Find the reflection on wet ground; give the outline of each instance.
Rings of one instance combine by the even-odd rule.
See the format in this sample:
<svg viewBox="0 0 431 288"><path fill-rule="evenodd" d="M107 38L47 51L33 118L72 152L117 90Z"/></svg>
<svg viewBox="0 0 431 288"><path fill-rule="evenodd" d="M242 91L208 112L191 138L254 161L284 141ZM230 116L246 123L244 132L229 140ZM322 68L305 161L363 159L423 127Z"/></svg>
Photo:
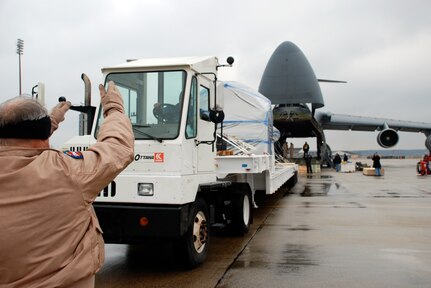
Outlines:
<svg viewBox="0 0 431 288"><path fill-rule="evenodd" d="M378 198L422 198L431 197L428 195L401 195L400 193L394 192L388 192L385 194L374 195L371 197Z"/></svg>
<svg viewBox="0 0 431 288"><path fill-rule="evenodd" d="M335 181L331 175L311 174L313 175L307 175L304 177L308 180L304 183L299 183L292 189L291 193L298 194L303 197L320 197L337 192L341 192L345 191L345 188L341 186L338 182Z"/></svg>
<svg viewBox="0 0 431 288"><path fill-rule="evenodd" d="M241 257L236 261L231 268L235 269L246 268L267 269L281 275L285 275L285 273L294 272L299 270L305 266L315 266L319 264L312 260L309 254L312 249L306 245L286 243L281 249L280 253L269 258L267 258L268 251L264 250L246 248L242 253Z"/></svg>
<svg viewBox="0 0 431 288"><path fill-rule="evenodd" d="M319 265L311 259L309 254L312 250L309 246L305 245L297 244L291 244L287 243L281 253L280 257L281 261L276 265L279 273L283 273L291 271L295 271L300 269L304 266L312 266Z"/></svg>
<svg viewBox="0 0 431 288"><path fill-rule="evenodd" d="M371 197L376 198L427 198L431 197L431 191L425 190L419 190L413 194L412 191L407 191L391 189L380 189L371 195Z"/></svg>
<svg viewBox="0 0 431 288"><path fill-rule="evenodd" d="M296 227L288 228L289 231L308 231L313 230L307 225L299 225Z"/></svg>
<svg viewBox="0 0 431 288"><path fill-rule="evenodd" d="M300 224L293 227L291 225L273 224L269 223L265 223L260 226L262 227L269 227L280 228L284 228L284 230L291 231L308 231L312 230L309 225L302 225Z"/></svg>
<svg viewBox="0 0 431 288"><path fill-rule="evenodd" d="M312 174L307 174L306 177L308 179L330 179L334 177L330 175Z"/></svg>
<svg viewBox="0 0 431 288"><path fill-rule="evenodd" d="M326 196L330 193L334 192L341 189L340 188L341 186L337 183L316 183L312 184L308 184L304 185L303 191L299 194L303 197L311 197Z"/></svg>

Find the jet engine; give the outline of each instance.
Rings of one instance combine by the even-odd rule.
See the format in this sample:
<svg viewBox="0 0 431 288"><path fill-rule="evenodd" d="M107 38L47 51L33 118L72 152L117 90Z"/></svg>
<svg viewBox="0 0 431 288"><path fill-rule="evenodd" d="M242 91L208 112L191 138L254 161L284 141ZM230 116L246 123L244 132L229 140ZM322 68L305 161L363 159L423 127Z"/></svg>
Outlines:
<svg viewBox="0 0 431 288"><path fill-rule="evenodd" d="M380 146L384 148L389 148L394 146L398 143L399 137L397 132L393 129L389 128L387 124L385 123L383 127L383 130L379 133L377 137L377 141Z"/></svg>
<svg viewBox="0 0 431 288"><path fill-rule="evenodd" d="M430 135L426 138L425 143L425 145L428 150L431 151L431 135Z"/></svg>

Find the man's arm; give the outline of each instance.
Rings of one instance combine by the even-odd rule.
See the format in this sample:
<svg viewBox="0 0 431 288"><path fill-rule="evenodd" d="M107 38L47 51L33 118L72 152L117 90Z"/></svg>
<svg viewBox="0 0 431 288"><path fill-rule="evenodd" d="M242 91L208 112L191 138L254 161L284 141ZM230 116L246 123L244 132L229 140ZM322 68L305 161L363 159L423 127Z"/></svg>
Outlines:
<svg viewBox="0 0 431 288"><path fill-rule="evenodd" d="M83 159L75 159L69 158L70 172L76 175L83 195L87 203L92 203L101 190L105 187L123 170L133 161L134 145L134 137L130 121L124 113L123 100L115 85L112 81L108 83L108 91L106 91L103 85L99 85L102 106L105 119L99 130L97 138L97 143L92 146L86 151L82 152Z"/></svg>
<svg viewBox="0 0 431 288"><path fill-rule="evenodd" d="M51 122L51 135L52 135L62 121L64 121L65 117L64 117L66 112L70 109L71 105L72 104L69 101L65 102L59 102L52 110L49 116L50 116Z"/></svg>

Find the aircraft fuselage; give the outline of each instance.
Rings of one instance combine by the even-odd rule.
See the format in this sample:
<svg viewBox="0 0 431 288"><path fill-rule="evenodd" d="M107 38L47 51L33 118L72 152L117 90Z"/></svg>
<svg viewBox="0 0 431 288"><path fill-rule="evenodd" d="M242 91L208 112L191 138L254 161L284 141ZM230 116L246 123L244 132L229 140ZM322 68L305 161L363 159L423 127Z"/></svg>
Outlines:
<svg viewBox="0 0 431 288"><path fill-rule="evenodd" d="M306 104L280 104L273 109L274 125L280 132L283 138L297 138L312 137L316 137L319 132L317 131L321 130L318 124L314 119L310 110Z"/></svg>

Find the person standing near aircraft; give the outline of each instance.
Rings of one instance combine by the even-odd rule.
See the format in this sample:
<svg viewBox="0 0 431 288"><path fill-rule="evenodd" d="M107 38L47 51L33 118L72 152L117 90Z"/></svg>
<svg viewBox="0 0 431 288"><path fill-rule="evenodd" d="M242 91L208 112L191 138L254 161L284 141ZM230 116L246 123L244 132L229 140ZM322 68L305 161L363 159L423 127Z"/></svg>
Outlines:
<svg viewBox="0 0 431 288"><path fill-rule="evenodd" d="M294 149L294 145L291 141L289 148L290 159L293 159Z"/></svg>
<svg viewBox="0 0 431 288"><path fill-rule="evenodd" d="M337 152L333 160L333 164L335 165L336 172L339 172L341 169L341 158L339 154Z"/></svg>
<svg viewBox="0 0 431 288"><path fill-rule="evenodd" d="M312 161L312 157L310 153L307 153L305 157L306 165L307 169L307 173L311 173L309 174L313 173L312 171L312 167L311 163Z"/></svg>
<svg viewBox="0 0 431 288"><path fill-rule="evenodd" d="M375 152L372 158L373 163L373 167L375 170L375 175L377 176L381 176L381 169L380 156L376 153Z"/></svg>
<svg viewBox="0 0 431 288"><path fill-rule="evenodd" d="M303 146L304 158L305 158L309 151L309 146L307 142L305 142Z"/></svg>
<svg viewBox="0 0 431 288"><path fill-rule="evenodd" d="M427 154L425 154L425 159L423 160L426 160L426 167L427 175L431 174L431 172L430 168L429 163L431 159L431 155Z"/></svg>
<svg viewBox="0 0 431 288"><path fill-rule="evenodd" d="M288 142L287 141L282 145L283 157L286 159L288 159L288 150L289 150L288 146Z"/></svg>
<svg viewBox="0 0 431 288"><path fill-rule="evenodd" d="M430 161L428 154L425 154L423 158L419 163L420 164L419 168L419 172L422 176L431 174L431 172L429 168L429 159Z"/></svg>
<svg viewBox="0 0 431 288"><path fill-rule="evenodd" d="M49 139L71 106L70 102L60 102L49 115L44 107L34 99L20 96L0 104L0 191L0 256L0 287L46 287L87 288L94 287L95 274L101 267L104 261L104 243L101 230L92 203L100 192L105 187L133 160L134 146L134 139L130 121L124 113L123 100L114 83L110 81L107 92L102 84L99 87L104 116L104 121L98 133L97 142L84 152L61 151L50 149Z"/></svg>

